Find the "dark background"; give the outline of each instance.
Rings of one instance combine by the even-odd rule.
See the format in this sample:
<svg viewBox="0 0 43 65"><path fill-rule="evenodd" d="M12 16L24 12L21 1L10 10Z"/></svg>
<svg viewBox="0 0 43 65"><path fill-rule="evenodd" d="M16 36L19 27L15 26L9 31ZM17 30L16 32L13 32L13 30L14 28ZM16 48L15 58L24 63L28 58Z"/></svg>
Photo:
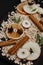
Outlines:
<svg viewBox="0 0 43 65"><path fill-rule="evenodd" d="M20 2L20 0L0 0L0 24L4 18L4 20L7 20L8 16L7 17L8 13L8 12L15 11L15 8L13 7L14 5L17 6ZM0 53L0 65L9 65L7 64L12 65L18 65L16 64L15 64L11 61L7 61L9 60L5 57L2 57L1 54L1 50ZM43 45L41 49L42 50L41 53L40 59L39 57L36 61L32 61L34 62L34 65L43 65ZM39 2L37 1L39 0L34 0L37 2L35 3L40 3L41 5L41 7L43 7L43 3Z"/></svg>
<svg viewBox="0 0 43 65"><path fill-rule="evenodd" d="M6 19L5 20L7 19L8 12L11 12L12 10L16 11L15 10L13 6L15 5L16 7L18 3L19 5L20 1L21 0L0 0L0 20ZM41 6L42 8L43 6L43 1L42 3L43 0L34 0L35 2L40 4Z"/></svg>
<svg viewBox="0 0 43 65"><path fill-rule="evenodd" d="M15 12L14 6L13 8L14 4L16 7L18 3L19 5L20 1L21 0L0 0L0 20L5 19L7 19L7 15L9 11L10 13L13 9Z"/></svg>

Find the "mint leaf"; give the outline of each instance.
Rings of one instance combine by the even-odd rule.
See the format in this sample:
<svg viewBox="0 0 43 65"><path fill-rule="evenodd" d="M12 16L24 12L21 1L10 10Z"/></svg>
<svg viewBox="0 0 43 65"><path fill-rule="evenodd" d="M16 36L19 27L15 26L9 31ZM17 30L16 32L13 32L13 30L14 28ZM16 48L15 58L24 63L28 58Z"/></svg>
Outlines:
<svg viewBox="0 0 43 65"><path fill-rule="evenodd" d="M20 19L20 16L17 21L18 24L21 20Z"/></svg>
<svg viewBox="0 0 43 65"><path fill-rule="evenodd" d="M11 19L15 22L17 22L17 20L15 16L14 19Z"/></svg>
<svg viewBox="0 0 43 65"><path fill-rule="evenodd" d="M43 36L40 41L40 45L42 45L43 43Z"/></svg>
<svg viewBox="0 0 43 65"><path fill-rule="evenodd" d="M32 12L36 10L37 9L33 9Z"/></svg>
<svg viewBox="0 0 43 65"><path fill-rule="evenodd" d="M12 19L15 23L19 23L21 21L19 16L18 20L15 16L14 19Z"/></svg>
<svg viewBox="0 0 43 65"><path fill-rule="evenodd" d="M40 39L40 35L38 33L37 36L34 38L36 38L36 42L38 42Z"/></svg>
<svg viewBox="0 0 43 65"><path fill-rule="evenodd" d="M38 33L37 36L34 38L36 38L36 42L40 45L43 45L43 37L41 37Z"/></svg>

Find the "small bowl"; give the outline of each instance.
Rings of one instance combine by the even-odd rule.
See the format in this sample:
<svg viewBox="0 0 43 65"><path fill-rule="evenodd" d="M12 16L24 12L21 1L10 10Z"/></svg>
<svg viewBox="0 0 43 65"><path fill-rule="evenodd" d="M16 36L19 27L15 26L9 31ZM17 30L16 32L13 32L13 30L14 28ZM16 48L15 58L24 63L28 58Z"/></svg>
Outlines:
<svg viewBox="0 0 43 65"><path fill-rule="evenodd" d="M6 31L6 34L8 38L17 40L18 39L22 38L24 34L24 30L22 26L21 25L16 23L13 23L9 25ZM13 31L9 32L8 29L10 26L13 28ZM22 30L22 34L18 34L21 32L18 31Z"/></svg>

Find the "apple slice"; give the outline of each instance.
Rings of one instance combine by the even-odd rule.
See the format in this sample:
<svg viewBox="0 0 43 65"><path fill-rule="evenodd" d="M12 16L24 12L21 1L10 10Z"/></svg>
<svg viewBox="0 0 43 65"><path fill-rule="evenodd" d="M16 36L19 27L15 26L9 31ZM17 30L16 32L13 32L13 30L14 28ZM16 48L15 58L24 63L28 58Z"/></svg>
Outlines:
<svg viewBox="0 0 43 65"><path fill-rule="evenodd" d="M37 43L31 41L27 42L26 44L24 44L23 48L29 49L27 50L30 51L30 55L25 59L30 60L35 60L39 58L41 51L40 47Z"/></svg>

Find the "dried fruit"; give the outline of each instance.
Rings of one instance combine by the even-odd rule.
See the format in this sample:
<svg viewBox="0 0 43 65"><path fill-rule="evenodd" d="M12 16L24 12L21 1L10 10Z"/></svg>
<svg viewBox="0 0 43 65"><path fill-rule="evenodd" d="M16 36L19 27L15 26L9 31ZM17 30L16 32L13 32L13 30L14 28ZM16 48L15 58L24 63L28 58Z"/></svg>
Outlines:
<svg viewBox="0 0 43 65"><path fill-rule="evenodd" d="M8 33L12 33L13 31L12 25L9 29L8 27Z"/></svg>
<svg viewBox="0 0 43 65"><path fill-rule="evenodd" d="M23 30L22 29L18 29L17 32L17 33L21 35L23 32Z"/></svg>

